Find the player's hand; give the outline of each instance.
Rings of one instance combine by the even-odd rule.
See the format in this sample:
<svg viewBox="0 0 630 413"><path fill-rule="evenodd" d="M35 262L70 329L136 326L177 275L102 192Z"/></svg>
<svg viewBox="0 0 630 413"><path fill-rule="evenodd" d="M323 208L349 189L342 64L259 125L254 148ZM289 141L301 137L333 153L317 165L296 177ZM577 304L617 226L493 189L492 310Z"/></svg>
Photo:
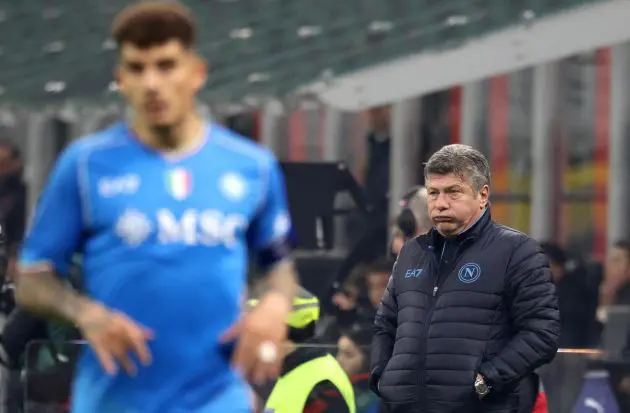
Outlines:
<svg viewBox="0 0 630 413"><path fill-rule="evenodd" d="M104 370L111 375L115 375L120 365L131 377L137 373L137 367L131 358L131 352L136 353L138 360L145 366L151 364L151 355L146 341L153 339L153 333L148 329L138 324L123 314L108 309L97 303L90 303L77 321L77 326L96 354Z"/></svg>
<svg viewBox="0 0 630 413"><path fill-rule="evenodd" d="M291 302L283 295L276 292L271 292L264 296L258 305L244 315L240 321L223 334L222 341L227 342L238 339L235 353L232 360L233 366L239 369L247 379L261 385L267 380L278 376L282 364L283 348L288 334L287 320L291 310ZM261 355L261 346L271 346L275 346L275 357L269 357L274 360L265 360Z"/></svg>

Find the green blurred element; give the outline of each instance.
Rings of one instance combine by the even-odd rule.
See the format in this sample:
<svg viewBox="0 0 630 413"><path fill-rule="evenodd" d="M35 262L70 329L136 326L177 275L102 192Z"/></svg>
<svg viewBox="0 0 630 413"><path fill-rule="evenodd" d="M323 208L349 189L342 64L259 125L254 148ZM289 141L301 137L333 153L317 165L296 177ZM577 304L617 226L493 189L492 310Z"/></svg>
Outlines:
<svg viewBox="0 0 630 413"><path fill-rule="evenodd" d="M290 328L297 329L303 329L315 323L319 320L320 312L320 304L318 298L303 288L300 288L299 292L293 300L292 306L292 310L287 321ZM254 308L259 304L259 300L256 298L251 298L247 300L247 305L248 309Z"/></svg>
<svg viewBox="0 0 630 413"><path fill-rule="evenodd" d="M211 79L201 98L213 103L242 102L245 97L282 96L300 86L323 77L339 76L376 64L416 53L456 47L473 38L510 26L529 23L567 8L610 0L305 0L189 0L184 2L194 11L200 30L199 51L210 60ZM117 0L68 0L52 2L41 0L18 1L0 0L0 85L3 101L37 105L68 100L116 100L118 95L108 90L117 52L108 38L109 27L115 13L131 1Z"/></svg>

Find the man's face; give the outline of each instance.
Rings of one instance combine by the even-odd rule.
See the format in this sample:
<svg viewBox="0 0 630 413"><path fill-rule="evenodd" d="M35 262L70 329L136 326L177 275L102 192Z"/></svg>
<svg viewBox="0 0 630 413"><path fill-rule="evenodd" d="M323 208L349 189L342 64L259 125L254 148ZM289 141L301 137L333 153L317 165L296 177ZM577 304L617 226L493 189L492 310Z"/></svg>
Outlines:
<svg viewBox="0 0 630 413"><path fill-rule="evenodd" d="M390 106L378 106L380 107L371 108L368 113L368 115L370 126L373 132L378 132L385 133L389 132L390 118Z"/></svg>
<svg viewBox="0 0 630 413"><path fill-rule="evenodd" d="M129 43L123 44L120 51L120 62L117 75L121 92L125 95L137 115L150 127L156 128L173 126L183 120L184 116L194 109L195 101L195 95L202 87L206 79L206 69L204 64L194 52L184 47L180 41L172 40L164 44L144 49L139 48Z"/></svg>
<svg viewBox="0 0 630 413"><path fill-rule="evenodd" d="M561 280L564 275L564 266L556 262L552 261L550 261L550 268L554 282L557 282Z"/></svg>
<svg viewBox="0 0 630 413"><path fill-rule="evenodd" d="M334 294L332 298L333 303L342 311L348 311L352 310L356 308L358 295L358 288L351 286L346 286L343 290Z"/></svg>
<svg viewBox="0 0 630 413"><path fill-rule="evenodd" d="M611 280L622 281L630 276L630 257L628 252L625 248L613 247L607 258L605 269L605 273L606 279Z"/></svg>
<svg viewBox="0 0 630 413"><path fill-rule="evenodd" d="M486 184L478 193L471 184L453 173L443 175L427 175L426 186L428 194L428 203L429 215L438 232L444 236L453 236L462 232L474 223L488 203L489 189Z"/></svg>
<svg viewBox="0 0 630 413"><path fill-rule="evenodd" d="M368 297L371 303L374 307L378 306L385 292L389 278L390 274L388 273L375 272L368 274L367 280L368 286Z"/></svg>
<svg viewBox="0 0 630 413"><path fill-rule="evenodd" d="M399 254L403 247L405 243L405 238L403 234L401 233L395 233L392 238L391 246L391 250L392 254L397 256Z"/></svg>
<svg viewBox="0 0 630 413"><path fill-rule="evenodd" d="M13 174L19 167L19 163L13 156L12 149L4 146L0 146L0 177L1 177Z"/></svg>

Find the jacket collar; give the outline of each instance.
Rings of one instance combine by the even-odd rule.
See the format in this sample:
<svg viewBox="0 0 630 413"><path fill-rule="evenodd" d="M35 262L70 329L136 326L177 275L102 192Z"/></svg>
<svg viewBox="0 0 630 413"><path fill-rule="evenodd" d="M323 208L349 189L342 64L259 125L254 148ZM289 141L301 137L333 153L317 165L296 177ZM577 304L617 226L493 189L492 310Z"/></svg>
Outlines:
<svg viewBox="0 0 630 413"><path fill-rule="evenodd" d="M449 239L459 243L469 240L474 240L480 237L480 236L492 221L490 207L488 206L473 225L461 233ZM428 250L433 250L439 246L445 238L433 227L427 234L418 236L416 239L422 248Z"/></svg>

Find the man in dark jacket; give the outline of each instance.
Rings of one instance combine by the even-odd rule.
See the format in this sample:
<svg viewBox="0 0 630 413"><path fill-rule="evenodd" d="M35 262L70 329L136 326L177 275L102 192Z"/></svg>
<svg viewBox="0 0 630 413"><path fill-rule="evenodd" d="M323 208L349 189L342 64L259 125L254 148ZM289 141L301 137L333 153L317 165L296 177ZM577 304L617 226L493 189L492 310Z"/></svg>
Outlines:
<svg viewBox="0 0 630 413"><path fill-rule="evenodd" d="M490 169L487 159L478 151L463 145L449 145L436 152L427 163L425 170L429 212L434 228L427 234L408 241L400 252L375 320L371 375L372 388L387 402L393 413L502 413L531 412L538 390L537 368L552 360L557 350L560 331L558 304L547 259L538 244L526 235L492 221L489 206Z"/></svg>
<svg viewBox="0 0 630 413"><path fill-rule="evenodd" d="M26 201L27 189L22 177L22 159L19 149L9 141L0 139L0 215L5 223L6 240L10 254L14 254L24 234L25 229L27 208Z"/></svg>

